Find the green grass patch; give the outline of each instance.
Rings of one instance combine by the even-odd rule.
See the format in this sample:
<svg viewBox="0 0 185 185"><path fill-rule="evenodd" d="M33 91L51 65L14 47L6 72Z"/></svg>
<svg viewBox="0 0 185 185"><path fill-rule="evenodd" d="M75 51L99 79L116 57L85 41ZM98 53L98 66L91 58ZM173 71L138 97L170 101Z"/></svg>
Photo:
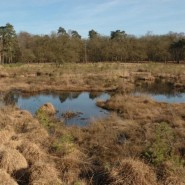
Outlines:
<svg viewBox="0 0 185 185"><path fill-rule="evenodd" d="M147 148L147 150L144 155L151 163L155 165L159 165L166 161L170 161L171 162L176 166L180 166L184 165L184 160L182 160L179 156L175 154L173 145L175 141L175 135L171 127L166 122L162 122L156 126L155 133L155 139L153 143Z"/></svg>

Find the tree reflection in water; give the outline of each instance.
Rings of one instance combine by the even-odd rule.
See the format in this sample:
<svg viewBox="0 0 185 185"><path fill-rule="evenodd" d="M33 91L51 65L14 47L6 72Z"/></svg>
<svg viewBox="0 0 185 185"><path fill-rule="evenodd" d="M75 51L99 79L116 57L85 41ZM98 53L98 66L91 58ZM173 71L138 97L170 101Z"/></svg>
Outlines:
<svg viewBox="0 0 185 185"><path fill-rule="evenodd" d="M89 98L93 100L101 96L102 94L102 92L90 92L89 94Z"/></svg>
<svg viewBox="0 0 185 185"><path fill-rule="evenodd" d="M77 99L81 93L82 92L65 92L60 94L59 93L59 98L61 103L65 102L67 99L72 100L73 99Z"/></svg>
<svg viewBox="0 0 185 185"><path fill-rule="evenodd" d="M16 105L16 104L18 101L19 95L17 93L13 92L9 92L6 94L5 95L3 99L4 104L7 105Z"/></svg>

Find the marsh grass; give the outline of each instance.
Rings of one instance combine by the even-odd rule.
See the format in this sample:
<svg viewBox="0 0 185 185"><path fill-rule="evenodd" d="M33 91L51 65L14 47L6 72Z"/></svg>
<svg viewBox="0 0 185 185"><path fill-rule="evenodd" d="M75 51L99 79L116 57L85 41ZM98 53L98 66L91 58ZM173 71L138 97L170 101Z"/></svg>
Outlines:
<svg viewBox="0 0 185 185"><path fill-rule="evenodd" d="M158 181L162 181L163 184L168 178L172 181L173 177L179 182L184 182L183 174L184 170L184 157L179 153L179 149L183 147L182 138L184 138L184 134L182 134L182 130L184 130L184 123L182 110L184 109L185 104L175 104L159 103L155 102L147 97L136 97L121 95L115 95L105 102L98 102L97 105L107 109L115 111L119 115L127 122L127 125L122 122L119 123L117 119L117 124L118 130L125 134L128 138L126 143L129 143L130 149L128 147L124 148L125 153L128 152L130 156L142 159L145 159L146 162L153 167L156 172ZM166 163L170 164L170 167L165 167L161 169L161 166L166 166ZM170 173L166 174L165 169L167 168ZM131 156L133 152L136 156ZM164 172L164 175L161 174ZM125 120L129 120L128 122Z"/></svg>
<svg viewBox="0 0 185 185"><path fill-rule="evenodd" d="M139 77L143 80L149 81L162 78L164 80L170 82L175 86L177 85L183 88L184 72L184 64L175 65L177 64L161 64L153 63L135 64L121 63L90 63L82 64L66 63L58 66L51 64L23 64L19 66L14 65L10 66L2 67L1 73L6 73L6 77L2 82L1 86L3 90L19 89L20 90L29 92L45 90L63 90L82 91L86 90L97 91L113 91L118 90L123 91L129 91L133 89L135 84L135 80Z"/></svg>
<svg viewBox="0 0 185 185"><path fill-rule="evenodd" d="M163 122L156 125L155 134L155 138L154 140L148 148L148 149L145 153L145 157L152 163L155 165L160 165L166 161L171 161L174 165L179 167L184 166L185 162L184 160L179 157L181 156L176 155L174 150L175 136L172 129L167 123Z"/></svg>
<svg viewBox="0 0 185 185"><path fill-rule="evenodd" d="M6 183L6 185L18 185L16 181L5 171L1 169L0 170L0 184L2 184Z"/></svg>
<svg viewBox="0 0 185 185"><path fill-rule="evenodd" d="M142 162L138 160L129 159L129 158L121 161L114 167L112 169L110 173L111 179L112 177L112 183L110 184L117 185L126 185L130 184L149 185L157 185L156 176L153 170L148 166Z"/></svg>
<svg viewBox="0 0 185 185"><path fill-rule="evenodd" d="M66 155L74 151L75 150L75 146L73 141L73 137L71 135L67 134L63 134L62 136L56 139L55 140L51 147L54 152L59 153L61 154L59 155Z"/></svg>
<svg viewBox="0 0 185 185"><path fill-rule="evenodd" d="M2 147L0 150L0 168L6 171L7 173L12 174L17 171L19 170L26 169L28 166L28 164L26 160L23 155L19 153L16 149L11 149L6 147Z"/></svg>
<svg viewBox="0 0 185 185"><path fill-rule="evenodd" d="M67 127L52 116L43 111L39 112L35 119L28 113L14 108L5 109L0 111L1 121L0 120L1 129L14 130L13 135L6 140L3 146L15 150L23 156L29 165L22 174L29 173L25 181L33 184L36 183L45 183L50 182L48 174L49 169L56 174L52 176L54 182L68 184L112 184L132 184L138 182L143 185L148 184L164 184L168 182L183 182L184 176L183 177L184 165L182 156L178 153L178 149L184 144L179 145L181 139L179 136L179 127L181 127L181 133L184 125L179 123L184 112L182 111L183 105L174 105L170 106L165 104L156 103L149 99L143 97L142 99L118 95L103 103L105 107L111 106L111 110L116 110L121 116L124 112L124 119L119 117L116 112L106 119L97 120L89 126L84 128L74 127ZM173 120L170 118L171 122L156 122L155 116L158 116L158 111L152 114L144 109L150 109L152 111L160 105L164 108L159 110L164 116L172 112ZM43 136L43 127L47 130L48 134ZM9 127L3 123L9 119ZM19 178L21 174L16 173L15 179ZM140 116L143 112L147 112L147 116ZM131 106L129 102L135 104ZM41 169L45 173L40 173ZM138 106L137 110L133 107ZM177 121L173 124L174 119ZM146 175L149 171L150 175ZM128 179L132 179L131 183ZM113 100L116 101L113 105Z"/></svg>
<svg viewBox="0 0 185 185"><path fill-rule="evenodd" d="M46 114L48 113L44 111L40 109L36 111L36 116L40 123L47 129L52 128L50 127L54 126L55 123L53 123L53 120L50 115Z"/></svg>
<svg viewBox="0 0 185 185"><path fill-rule="evenodd" d="M183 83L184 65L148 63L144 64L100 63L89 63L85 64L64 64L60 66L48 64L29 64L18 66L3 66L1 70L9 75L0 79L2 90L9 90L14 88L29 92L45 90L96 90L114 90L114 94L110 100L97 102L97 105L115 112L111 116L105 119L95 121L88 127L67 127L61 122L57 120L51 115L42 110L38 110L35 119L27 112L18 109L12 106L0 110L0 122L1 158L0 162L4 164L0 166L10 173L16 174L11 182L17 181L25 173L27 174L25 184L51 184L55 182L59 184L75 185L86 184L98 185L105 184L139 184L143 185L148 184L152 184L164 185L184 183L184 156L183 152L185 135L184 104L174 104L158 103L147 97L135 97L122 94L135 86L135 80L138 74L142 76L147 73L156 78L173 79L176 83L181 78L181 83ZM19 158L24 160L25 164L30 166L21 166L24 170L19 174L20 169L16 166L20 163ZM8 181L9 175L4 175L7 183ZM14 157L18 159L13 161Z"/></svg>

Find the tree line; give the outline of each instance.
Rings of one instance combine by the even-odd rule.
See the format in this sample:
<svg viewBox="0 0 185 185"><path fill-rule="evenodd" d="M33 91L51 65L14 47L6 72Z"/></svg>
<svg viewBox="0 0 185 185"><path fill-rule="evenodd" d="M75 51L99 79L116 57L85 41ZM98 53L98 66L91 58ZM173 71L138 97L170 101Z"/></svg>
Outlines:
<svg viewBox="0 0 185 185"><path fill-rule="evenodd" d="M119 30L111 31L109 36L102 35L93 29L89 31L89 37L84 40L77 31L73 30L66 31L63 27L59 27L58 30L48 35L34 35L27 32L21 32L17 34L11 24L7 23L6 25L0 27L0 63L11 63L16 62L31 63L36 62L34 63L52 62L58 64L69 62L140 62L144 62L148 61L157 62L165 62L174 61L179 63L185 59L185 33L177 33L169 32L168 34L160 35L155 35L149 32L143 36L138 37L133 35L128 35L125 31Z"/></svg>

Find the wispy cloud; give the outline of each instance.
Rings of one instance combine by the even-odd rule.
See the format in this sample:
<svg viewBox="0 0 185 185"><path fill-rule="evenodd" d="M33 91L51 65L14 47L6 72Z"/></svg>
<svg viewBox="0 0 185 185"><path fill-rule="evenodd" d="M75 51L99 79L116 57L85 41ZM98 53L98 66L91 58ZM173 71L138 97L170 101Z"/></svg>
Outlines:
<svg viewBox="0 0 185 185"><path fill-rule="evenodd" d="M109 34L114 29L123 29L128 32L136 34L146 33L147 30L151 30L159 32L170 31L168 30L180 31L185 30L185 23L184 19L185 15L185 0L95 0L91 1L83 0L28 0L30 1L22 0L6 0L1 2L0 9L0 25L9 22L15 25L16 30L25 30L36 33L50 33L50 31L55 30L60 26L62 26L67 29L75 29L83 35L87 35L88 31L92 28L103 34Z"/></svg>

